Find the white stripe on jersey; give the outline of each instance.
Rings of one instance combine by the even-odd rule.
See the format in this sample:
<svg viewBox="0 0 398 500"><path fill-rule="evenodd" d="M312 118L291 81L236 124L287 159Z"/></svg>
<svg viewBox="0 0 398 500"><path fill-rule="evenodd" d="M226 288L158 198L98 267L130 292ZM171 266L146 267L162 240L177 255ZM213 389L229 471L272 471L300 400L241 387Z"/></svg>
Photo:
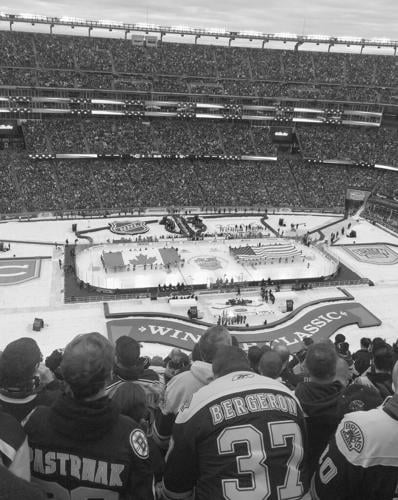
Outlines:
<svg viewBox="0 0 398 500"><path fill-rule="evenodd" d="M2 454L8 458L11 463L15 458L17 451L16 449L15 449L8 443L2 439L0 439L0 454Z"/></svg>
<svg viewBox="0 0 398 500"><path fill-rule="evenodd" d="M199 411L214 400L234 394L240 395L241 392L256 390L264 391L275 390L295 400L299 408L301 408L299 401L286 386L276 380L251 372L245 371L240 372L234 372L214 380L207 385L201 388L195 393L188 407L183 407L179 412L176 419L177 424L185 423Z"/></svg>
<svg viewBox="0 0 398 500"><path fill-rule="evenodd" d="M2 401L6 403L10 403L18 405L22 405L30 402L34 400L37 396L37 394L36 393L23 398L14 398L8 397L3 394L0 394L0 402Z"/></svg>

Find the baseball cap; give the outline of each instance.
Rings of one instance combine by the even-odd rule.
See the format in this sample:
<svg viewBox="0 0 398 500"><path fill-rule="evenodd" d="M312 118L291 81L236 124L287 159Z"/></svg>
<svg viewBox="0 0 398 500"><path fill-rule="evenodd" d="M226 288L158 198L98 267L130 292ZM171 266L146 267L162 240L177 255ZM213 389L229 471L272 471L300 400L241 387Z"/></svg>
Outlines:
<svg viewBox="0 0 398 500"><path fill-rule="evenodd" d="M128 336L121 336L116 340L115 347L115 354L120 364L126 367L136 364L140 356L140 344L134 339Z"/></svg>
<svg viewBox="0 0 398 500"><path fill-rule="evenodd" d="M66 346L60 367L62 375L64 379L70 387L76 399L83 399L95 395L103 386L105 382L109 379L113 363L113 348L110 342L98 332L90 332L92 333L82 334L77 336Z"/></svg>
<svg viewBox="0 0 398 500"><path fill-rule="evenodd" d="M340 405L341 415L356 411L367 411L375 408L382 404L383 400L379 393L375 389L355 383L353 383L342 392L340 400Z"/></svg>
<svg viewBox="0 0 398 500"><path fill-rule="evenodd" d="M17 387L23 385L34 377L37 364L42 361L42 354L35 340L27 337L23 337L8 344L4 350L0 360L0 385L5 388L10 387Z"/></svg>

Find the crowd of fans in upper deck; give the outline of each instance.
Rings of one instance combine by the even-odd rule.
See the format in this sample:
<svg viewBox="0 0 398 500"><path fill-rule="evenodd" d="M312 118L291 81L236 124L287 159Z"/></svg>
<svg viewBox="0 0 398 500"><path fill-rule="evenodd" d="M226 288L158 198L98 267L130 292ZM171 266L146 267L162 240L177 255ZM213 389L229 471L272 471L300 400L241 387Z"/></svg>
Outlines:
<svg viewBox="0 0 398 500"><path fill-rule="evenodd" d="M89 37L79 37L11 32L1 32L0 37L0 48L2 55L0 74L0 84L48 87L87 88L123 90L230 95L307 98L372 102L394 102L394 88L398 80L398 73L392 56L380 55L366 55L267 49L168 43L161 43L156 47L142 47L134 45L129 40Z"/></svg>

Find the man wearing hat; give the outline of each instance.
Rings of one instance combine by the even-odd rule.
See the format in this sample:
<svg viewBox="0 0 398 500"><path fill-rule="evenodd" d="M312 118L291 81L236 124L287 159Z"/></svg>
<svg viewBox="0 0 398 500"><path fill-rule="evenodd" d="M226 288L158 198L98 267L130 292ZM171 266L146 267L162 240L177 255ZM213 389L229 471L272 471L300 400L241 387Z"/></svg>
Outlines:
<svg viewBox="0 0 398 500"><path fill-rule="evenodd" d="M4 350L0 358L0 405L4 411L14 416L18 421L22 421L34 408L40 405L51 405L57 396L58 392L47 390L45 386L40 383L39 370L42 359L42 354L35 340L27 337L18 339L8 344Z"/></svg>
<svg viewBox="0 0 398 500"><path fill-rule="evenodd" d="M145 434L133 419L120 414L116 406L105 394L106 384L110 377L114 358L113 347L107 339L96 332L76 336L66 347L60 367L66 388L65 393L59 396L52 407L39 407L31 412L24 424L28 438L31 455L31 471L33 479L50 498L104 498L136 500L153 500L152 475L148 444Z"/></svg>
<svg viewBox="0 0 398 500"><path fill-rule="evenodd" d="M140 344L134 339L128 336L121 336L116 340L115 347L115 353L112 374L112 380L106 389L106 393L111 399L118 389L127 382L133 382L138 384L144 389L149 413L149 426L151 426L154 418L155 411L158 407L164 390L164 386L159 380L159 376L155 371L145 367L145 359L140 357Z"/></svg>

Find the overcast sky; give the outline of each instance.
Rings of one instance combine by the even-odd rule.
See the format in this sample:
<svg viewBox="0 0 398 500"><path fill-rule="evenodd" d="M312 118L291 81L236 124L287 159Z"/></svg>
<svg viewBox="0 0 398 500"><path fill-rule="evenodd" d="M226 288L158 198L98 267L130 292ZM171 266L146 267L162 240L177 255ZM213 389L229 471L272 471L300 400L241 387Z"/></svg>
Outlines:
<svg viewBox="0 0 398 500"><path fill-rule="evenodd" d="M282 32L291 32L301 34L320 34L342 36L346 35L370 38L375 37L398 39L398 0L111 0L37 0L2 0L1 11L8 13L30 13L61 17L68 16L98 20L102 19L126 22L146 22L165 25L186 25L194 27L216 28L224 28L228 30L252 30L271 33Z"/></svg>

